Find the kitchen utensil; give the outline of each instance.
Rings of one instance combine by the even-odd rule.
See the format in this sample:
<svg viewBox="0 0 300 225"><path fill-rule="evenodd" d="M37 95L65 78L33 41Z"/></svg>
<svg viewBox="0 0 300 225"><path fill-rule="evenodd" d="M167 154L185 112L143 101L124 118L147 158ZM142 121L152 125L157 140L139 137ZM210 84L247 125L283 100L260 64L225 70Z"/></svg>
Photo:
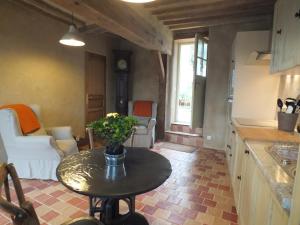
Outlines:
<svg viewBox="0 0 300 225"><path fill-rule="evenodd" d="M288 99L286 99L285 103L287 107L286 112L288 114L290 114L294 112L296 107L295 101Z"/></svg>
<svg viewBox="0 0 300 225"><path fill-rule="evenodd" d="M282 112L283 105L283 101L279 98L277 100L277 105L280 109L280 112Z"/></svg>

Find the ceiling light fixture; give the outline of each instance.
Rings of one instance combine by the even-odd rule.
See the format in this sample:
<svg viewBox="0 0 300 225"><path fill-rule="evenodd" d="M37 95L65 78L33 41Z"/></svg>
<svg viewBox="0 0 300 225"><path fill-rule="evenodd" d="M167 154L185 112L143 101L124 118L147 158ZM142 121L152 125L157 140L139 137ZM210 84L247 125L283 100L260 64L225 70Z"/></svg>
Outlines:
<svg viewBox="0 0 300 225"><path fill-rule="evenodd" d="M85 45L85 43L80 34L75 24L74 23L73 12L72 15L72 23L69 27L69 29L67 33L63 35L63 36L59 41L61 44L69 46L80 47Z"/></svg>
<svg viewBox="0 0 300 225"><path fill-rule="evenodd" d="M120 0L122 1L132 3L146 3L156 1L154 0Z"/></svg>

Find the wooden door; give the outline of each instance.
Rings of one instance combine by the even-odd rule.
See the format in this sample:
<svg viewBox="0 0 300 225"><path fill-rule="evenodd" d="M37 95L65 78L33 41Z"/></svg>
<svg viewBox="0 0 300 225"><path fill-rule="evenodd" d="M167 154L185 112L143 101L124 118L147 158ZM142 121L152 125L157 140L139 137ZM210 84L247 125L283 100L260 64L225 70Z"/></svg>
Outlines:
<svg viewBox="0 0 300 225"><path fill-rule="evenodd" d="M97 120L105 115L105 111L106 83L106 57L94 53L86 52L86 75L85 79L86 87L86 125L93 121Z"/></svg>

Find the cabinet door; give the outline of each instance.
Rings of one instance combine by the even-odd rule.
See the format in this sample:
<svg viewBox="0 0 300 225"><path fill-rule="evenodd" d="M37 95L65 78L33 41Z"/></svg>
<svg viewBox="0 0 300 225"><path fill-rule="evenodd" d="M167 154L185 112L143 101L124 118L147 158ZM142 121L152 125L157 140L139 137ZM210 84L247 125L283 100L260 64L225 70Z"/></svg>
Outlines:
<svg viewBox="0 0 300 225"><path fill-rule="evenodd" d="M286 11L285 10L286 0L278 0L275 5L274 14L273 34L272 41L272 55L271 68L271 72L274 73L280 71L282 67L282 57L284 49L283 43L284 41L284 37L286 33L285 27L284 22L285 24L285 15Z"/></svg>
<svg viewBox="0 0 300 225"><path fill-rule="evenodd" d="M237 210L239 213L239 208L240 188L241 184L242 168L243 158L246 147L244 143L241 138L237 135L236 140L235 154L234 161L234 165L233 170L232 177L231 177L234 195L235 202Z"/></svg>
<svg viewBox="0 0 300 225"><path fill-rule="evenodd" d="M257 176L254 175L257 173L257 169L256 164L254 160L251 155L245 153L243 159L243 167L242 171L240 197L239 201L240 207L240 217L239 215L241 225L253 225L254 211L255 204L256 200L255 186L257 182L256 180Z"/></svg>
<svg viewBox="0 0 300 225"><path fill-rule="evenodd" d="M300 51L299 38L300 40L300 15L298 15L300 8L300 0L285 0L284 3L281 3L281 10L283 15L285 19L284 24L282 35L282 41L283 39L282 45L284 49L281 56L280 70L290 69L298 65L299 65Z"/></svg>
<svg viewBox="0 0 300 225"><path fill-rule="evenodd" d="M282 208L279 204L275 198L272 198L271 214L270 225L287 225L288 223L288 217L286 213L284 212Z"/></svg>
<svg viewBox="0 0 300 225"><path fill-rule="evenodd" d="M270 220L271 210L271 191L269 185L260 171L257 172L257 176L256 191L255 189L256 195L256 201L254 209L254 214L255 216L253 225L254 224L268 225Z"/></svg>

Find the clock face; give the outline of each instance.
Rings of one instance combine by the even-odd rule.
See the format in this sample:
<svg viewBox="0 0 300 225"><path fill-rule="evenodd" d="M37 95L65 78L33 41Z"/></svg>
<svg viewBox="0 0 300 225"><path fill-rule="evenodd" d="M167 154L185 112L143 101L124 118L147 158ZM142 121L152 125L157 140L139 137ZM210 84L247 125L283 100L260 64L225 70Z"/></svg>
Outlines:
<svg viewBox="0 0 300 225"><path fill-rule="evenodd" d="M120 59L117 63L118 69L122 70L126 70L127 68L127 61L123 59Z"/></svg>

